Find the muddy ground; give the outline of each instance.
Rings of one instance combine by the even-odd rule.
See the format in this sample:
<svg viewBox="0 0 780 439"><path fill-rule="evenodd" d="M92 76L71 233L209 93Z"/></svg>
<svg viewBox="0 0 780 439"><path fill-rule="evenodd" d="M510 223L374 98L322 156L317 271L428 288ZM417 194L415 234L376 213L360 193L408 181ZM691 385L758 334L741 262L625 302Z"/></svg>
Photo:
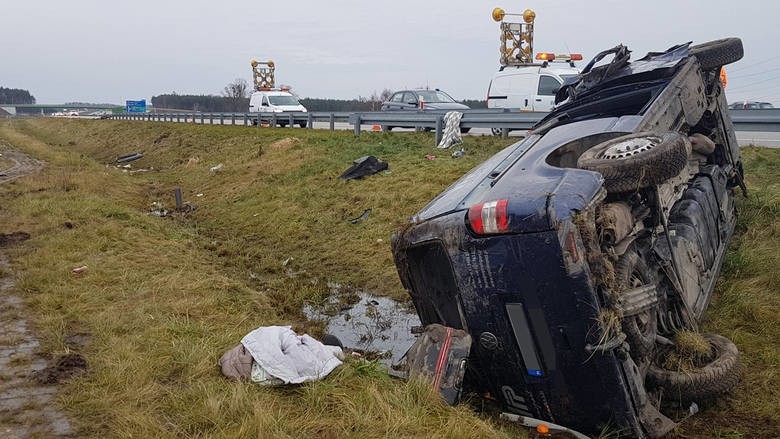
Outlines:
<svg viewBox="0 0 780 439"><path fill-rule="evenodd" d="M0 224L0 438L69 437L74 434L70 423L56 403L57 381L87 369L82 357L52 359L40 350L40 345L28 323L22 299L14 293L14 277L5 250L30 238L26 232L3 230ZM0 143L0 184L37 172L44 165L39 161Z"/></svg>

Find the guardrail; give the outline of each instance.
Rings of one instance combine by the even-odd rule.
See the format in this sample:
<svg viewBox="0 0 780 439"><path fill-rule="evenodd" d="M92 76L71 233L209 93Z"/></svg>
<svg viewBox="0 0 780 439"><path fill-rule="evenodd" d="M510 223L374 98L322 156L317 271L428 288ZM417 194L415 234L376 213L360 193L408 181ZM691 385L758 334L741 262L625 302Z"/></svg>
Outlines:
<svg viewBox="0 0 780 439"><path fill-rule="evenodd" d="M227 120L232 125L241 125L246 126L267 124L271 126L297 126L312 128L313 121L325 121L330 123L330 130L335 130L335 122L348 122L351 112L332 112L328 113L322 112L256 113L215 113L124 113L110 116L110 118L120 120L137 120L171 122L204 123L225 125Z"/></svg>
<svg viewBox="0 0 780 439"><path fill-rule="evenodd" d="M243 125L296 126L312 128L314 122L329 122L329 130L335 130L335 122L346 122L352 125L356 136L360 134L362 125L379 125L383 127L405 127L435 131L437 145L441 138L443 127L444 110L430 110L426 111L399 111L377 112L300 112L278 113L127 113L110 116L114 119L174 122L206 123L224 125L228 121L233 125ZM474 109L462 111L461 129L482 128L500 129L505 138L511 130L529 130L548 113L544 112L526 112L504 109ZM728 110L736 131L758 131L775 132L780 131L780 109L763 109L759 110Z"/></svg>

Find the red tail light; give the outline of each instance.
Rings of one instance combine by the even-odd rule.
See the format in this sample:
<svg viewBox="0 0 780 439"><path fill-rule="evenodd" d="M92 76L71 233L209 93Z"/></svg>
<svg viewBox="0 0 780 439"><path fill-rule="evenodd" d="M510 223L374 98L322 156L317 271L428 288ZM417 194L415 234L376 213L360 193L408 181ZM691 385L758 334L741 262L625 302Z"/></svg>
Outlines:
<svg viewBox="0 0 780 439"><path fill-rule="evenodd" d="M500 199L502 200L481 203L471 206L468 212L468 222L474 232L478 234L495 234L504 233L509 230L509 222L507 210L508 199Z"/></svg>
<svg viewBox="0 0 780 439"><path fill-rule="evenodd" d="M581 61L583 58L584 57L580 54L570 54L570 60L573 61Z"/></svg>

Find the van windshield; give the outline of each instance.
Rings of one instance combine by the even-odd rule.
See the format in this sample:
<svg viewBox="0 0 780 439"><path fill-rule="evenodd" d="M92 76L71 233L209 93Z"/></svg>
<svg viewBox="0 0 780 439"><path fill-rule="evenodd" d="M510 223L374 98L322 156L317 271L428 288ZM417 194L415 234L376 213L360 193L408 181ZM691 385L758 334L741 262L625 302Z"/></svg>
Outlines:
<svg viewBox="0 0 780 439"><path fill-rule="evenodd" d="M300 105L299 101L295 97L291 96L279 95L272 95L267 97L272 105L285 106L295 106Z"/></svg>

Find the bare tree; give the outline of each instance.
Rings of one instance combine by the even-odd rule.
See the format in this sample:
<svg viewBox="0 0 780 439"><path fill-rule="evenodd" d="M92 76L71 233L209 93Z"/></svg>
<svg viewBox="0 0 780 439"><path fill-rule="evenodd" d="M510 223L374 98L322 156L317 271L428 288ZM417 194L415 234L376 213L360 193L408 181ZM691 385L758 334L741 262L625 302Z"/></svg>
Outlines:
<svg viewBox="0 0 780 439"><path fill-rule="evenodd" d="M248 96L248 85L247 81L241 78L237 78L232 82L225 86L222 92L223 97L227 98L230 102L230 106L233 111L238 111L245 110L248 105L246 101Z"/></svg>

